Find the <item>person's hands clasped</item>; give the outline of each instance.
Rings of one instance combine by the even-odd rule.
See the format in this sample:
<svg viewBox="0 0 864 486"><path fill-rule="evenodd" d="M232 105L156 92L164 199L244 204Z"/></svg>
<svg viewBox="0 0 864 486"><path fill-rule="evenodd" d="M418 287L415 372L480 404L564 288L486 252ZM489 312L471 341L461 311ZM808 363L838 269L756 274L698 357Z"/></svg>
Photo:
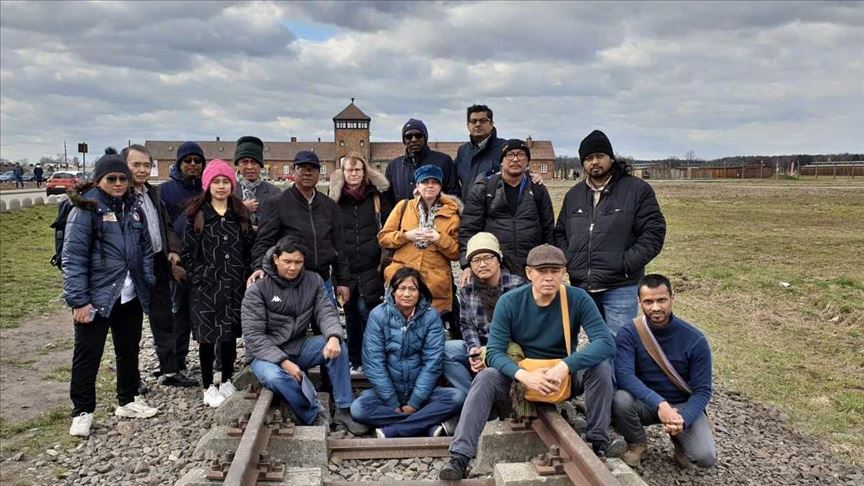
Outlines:
<svg viewBox="0 0 864 486"><path fill-rule="evenodd" d="M521 369L515 374L515 379L523 384L529 389L544 395L548 395L558 390L559 384L553 382L545 375L549 368L542 368L532 371Z"/></svg>
<svg viewBox="0 0 864 486"><path fill-rule="evenodd" d="M470 356L476 354L481 354L482 348L477 346L471 348L468 352L469 358L469 364L472 372L478 373L487 367L484 362L480 356L474 357Z"/></svg>
<svg viewBox="0 0 864 486"><path fill-rule="evenodd" d="M341 343L339 339L335 337L331 336L328 340L323 349L322 354L325 359L334 359L339 357L341 353Z"/></svg>
<svg viewBox="0 0 864 486"><path fill-rule="evenodd" d="M664 401L658 407L658 417L663 425L663 430L672 436L674 436L682 432L684 428L684 422L683 417L679 414L677 410Z"/></svg>
<svg viewBox="0 0 864 486"><path fill-rule="evenodd" d="M561 387L561 385L570 373L568 366L562 361L561 361L546 372L545 375L548 380L556 385L556 390Z"/></svg>
<svg viewBox="0 0 864 486"><path fill-rule="evenodd" d="M423 231L420 227L404 232L403 235L408 241L415 242L423 237Z"/></svg>

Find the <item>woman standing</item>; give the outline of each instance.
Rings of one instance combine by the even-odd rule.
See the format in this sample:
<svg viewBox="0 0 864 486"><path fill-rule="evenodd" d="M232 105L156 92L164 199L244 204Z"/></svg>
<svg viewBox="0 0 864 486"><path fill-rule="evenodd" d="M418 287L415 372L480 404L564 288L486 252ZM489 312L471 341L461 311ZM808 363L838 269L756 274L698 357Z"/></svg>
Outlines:
<svg viewBox="0 0 864 486"><path fill-rule="evenodd" d="M181 254L191 287L190 310L194 337L199 344L199 356L204 392L203 403L215 408L236 390L231 381L236 353L236 338L241 335L240 313L254 235L248 213L242 202L233 193L236 187L236 179L233 169L224 161L216 159L207 164L202 177L203 194L191 201L186 211L188 219ZM217 343L222 365L222 383L218 389L213 384L213 365Z"/></svg>
<svg viewBox="0 0 864 486"><path fill-rule="evenodd" d="M384 271L384 278L388 283L399 268L410 267L418 270L431 291L433 307L441 314L452 312L452 294L453 280L450 262L456 260L459 255L458 235L459 219L459 204L455 198L441 194L443 175L442 170L434 165L423 165L414 172L418 197L397 203L378 235L378 240L382 248L395 250L392 262Z"/></svg>
<svg viewBox="0 0 864 486"><path fill-rule="evenodd" d="M436 436L444 433L443 422L458 413L466 394L454 388L435 386L443 371L444 333L440 317L430 305L431 295L419 271L404 266L394 273L383 304L376 307L370 314L363 342L363 367L373 388L363 392L351 405L351 413L356 421L377 427L376 434L379 438L394 437Z"/></svg>

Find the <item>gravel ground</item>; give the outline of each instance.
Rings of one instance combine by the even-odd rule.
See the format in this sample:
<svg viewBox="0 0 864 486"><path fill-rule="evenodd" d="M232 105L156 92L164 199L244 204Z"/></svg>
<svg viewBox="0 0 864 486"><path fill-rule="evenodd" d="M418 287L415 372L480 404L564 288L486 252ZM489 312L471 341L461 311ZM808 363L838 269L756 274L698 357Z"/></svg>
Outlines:
<svg viewBox="0 0 864 486"><path fill-rule="evenodd" d="M114 404L102 403L98 406L108 417L95 422L91 437L71 449L51 448L33 457L12 457L7 461L28 461L23 477L39 485L67 485L108 484L114 486L137 485L171 485L191 468L203 464L203 459L191 457L196 443L212 424L213 410L201 403L201 389L180 389L155 385L149 374L157 365L146 325L141 357L142 375L150 386L147 402L160 408L160 414L149 420L120 419L112 415ZM654 485L773 485L864 485L864 469L844 464L830 454L822 444L797 433L788 426L782 413L750 401L720 386L717 390L709 412L716 426L719 455L718 465L711 470L683 471L673 464L671 444L657 426L649 428L650 448L639 472L648 483ZM434 479L445 459L423 459L347 461L327 464L330 479L391 481L414 479ZM194 362L198 352L194 344L189 363ZM21 464L3 464L2 467L25 466ZM337 431L334 436L345 435Z"/></svg>

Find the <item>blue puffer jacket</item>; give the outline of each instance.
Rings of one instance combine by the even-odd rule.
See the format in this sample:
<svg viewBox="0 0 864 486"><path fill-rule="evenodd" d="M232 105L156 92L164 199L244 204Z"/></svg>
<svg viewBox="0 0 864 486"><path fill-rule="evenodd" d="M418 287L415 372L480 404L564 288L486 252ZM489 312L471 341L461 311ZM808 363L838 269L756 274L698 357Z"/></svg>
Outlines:
<svg viewBox="0 0 864 486"><path fill-rule="evenodd" d="M97 308L99 314L106 318L110 316L113 306L119 300L127 272L131 273L137 296L145 312L149 311L149 294L155 283L152 247L143 211L140 207L140 201L132 195L127 195L122 202L122 212L112 211L109 207L109 197L94 186L82 194L73 193L70 198L74 206L67 219L62 255L63 286L65 302L73 309L90 304Z"/></svg>
<svg viewBox="0 0 864 486"><path fill-rule="evenodd" d="M178 162L171 168L170 175L170 179L159 186L160 194L161 198L167 209L170 219L172 225L176 234L182 236L185 232L186 217L180 217L187 202L202 193L201 179L190 179L183 176Z"/></svg>
<svg viewBox="0 0 864 486"><path fill-rule="evenodd" d="M374 308L370 313L363 341L362 358L365 373L377 394L392 409L407 405L419 410L430 397L443 370L444 335L442 321L428 300L422 297L412 318L407 322L395 304L391 290L387 289L385 302Z"/></svg>

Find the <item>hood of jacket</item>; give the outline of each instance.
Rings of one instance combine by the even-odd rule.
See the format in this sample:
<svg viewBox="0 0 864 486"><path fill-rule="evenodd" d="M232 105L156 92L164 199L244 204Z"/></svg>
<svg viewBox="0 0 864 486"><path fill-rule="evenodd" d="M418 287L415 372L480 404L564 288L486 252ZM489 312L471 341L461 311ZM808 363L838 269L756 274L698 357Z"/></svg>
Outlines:
<svg viewBox="0 0 864 486"><path fill-rule="evenodd" d="M437 312L431 307L431 301L421 294L414 312L414 319L419 318L422 314L431 309L433 312ZM393 295L393 288L387 288L385 292L384 301L388 306L392 312L396 312L401 317L401 313L396 305Z"/></svg>
<svg viewBox="0 0 864 486"><path fill-rule="evenodd" d="M272 280L277 285L282 288L291 287L297 287L303 280L307 272L305 265L303 270L298 274L297 278L290 280L286 280L280 276L273 262L273 258L277 245L273 245L266 253L263 258L261 267L266 276Z"/></svg>
<svg viewBox="0 0 864 486"><path fill-rule="evenodd" d="M96 184L91 181L75 186L68 191L69 200L72 205L83 210L92 211L104 210L109 207L108 201L111 196L103 194ZM128 202L128 198L131 192L126 192L121 200L125 206Z"/></svg>
<svg viewBox="0 0 864 486"><path fill-rule="evenodd" d="M367 176L369 183L366 188L367 192L373 187L380 193L383 193L390 188L389 182L384 174L376 170L367 164L366 168ZM332 174L330 180L329 193L329 197L337 203L341 197L343 188L345 184L344 173L342 169L337 169Z"/></svg>
<svg viewBox="0 0 864 486"><path fill-rule="evenodd" d="M190 179L183 175L178 163L174 164L171 168L169 176L171 179L175 180L181 184L184 188L189 189L198 189L202 188L200 179Z"/></svg>

